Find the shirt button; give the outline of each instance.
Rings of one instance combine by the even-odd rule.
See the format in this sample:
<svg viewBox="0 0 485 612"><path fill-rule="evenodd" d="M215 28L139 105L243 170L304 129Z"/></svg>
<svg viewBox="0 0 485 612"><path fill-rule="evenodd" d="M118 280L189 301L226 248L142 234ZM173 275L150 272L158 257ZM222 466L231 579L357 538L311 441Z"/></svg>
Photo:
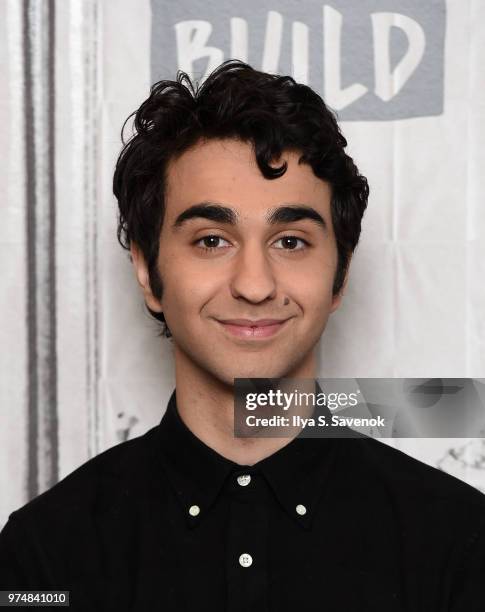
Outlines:
<svg viewBox="0 0 485 612"><path fill-rule="evenodd" d="M252 563L252 559L251 555L247 553L242 553L239 558L239 562L242 567L249 567Z"/></svg>
<svg viewBox="0 0 485 612"><path fill-rule="evenodd" d="M296 507L296 511L299 515L303 515L306 514L307 511L305 506L301 504L298 504Z"/></svg>
<svg viewBox="0 0 485 612"><path fill-rule="evenodd" d="M200 512L200 507L197 505L192 505L189 509L189 514L194 517L198 515Z"/></svg>
<svg viewBox="0 0 485 612"><path fill-rule="evenodd" d="M251 476L249 475L241 475L237 477L237 481L240 486L246 486L250 483L251 479Z"/></svg>

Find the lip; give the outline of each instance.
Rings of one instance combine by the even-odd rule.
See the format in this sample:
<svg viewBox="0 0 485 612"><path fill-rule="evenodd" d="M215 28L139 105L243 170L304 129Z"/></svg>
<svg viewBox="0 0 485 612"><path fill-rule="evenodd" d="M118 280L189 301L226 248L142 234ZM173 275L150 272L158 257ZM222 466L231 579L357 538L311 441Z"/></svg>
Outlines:
<svg viewBox="0 0 485 612"><path fill-rule="evenodd" d="M252 321L241 319L235 319L224 321L216 320L225 330L235 337L252 340L256 340L271 337L278 333L292 317L284 320L267 319L263 319L256 321Z"/></svg>
<svg viewBox="0 0 485 612"><path fill-rule="evenodd" d="M251 327L255 326L260 327L258 326L263 326L277 324L281 323L285 321L284 319L261 319L257 320L243 319L230 319L226 320L220 320L221 323L234 325Z"/></svg>

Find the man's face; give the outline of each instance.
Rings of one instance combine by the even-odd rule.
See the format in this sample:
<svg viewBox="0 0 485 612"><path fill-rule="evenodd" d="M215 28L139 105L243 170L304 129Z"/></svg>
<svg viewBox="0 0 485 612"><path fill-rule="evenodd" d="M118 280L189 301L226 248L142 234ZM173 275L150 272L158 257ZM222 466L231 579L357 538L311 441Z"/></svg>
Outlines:
<svg viewBox="0 0 485 612"><path fill-rule="evenodd" d="M251 144L229 139L202 141L169 164L167 172L166 208L161 235L158 264L164 290L161 303L155 299L146 284L146 269L138 257L135 263L139 281L145 288L145 299L150 309L163 312L173 337L176 362L195 368L225 384L232 385L234 378L259 377L281 378L303 376L314 357L313 351L324 329L330 313L339 306L340 296L332 297L332 287L337 265L337 249L331 218L331 187L315 176L309 164L297 164L299 154L286 151L276 165L286 160L289 166L282 177L269 180L260 173ZM271 329L262 327L254 331L226 325L220 322L234 319L277 319L285 322ZM279 207L314 209L324 224L308 217L295 220L294 214L270 223L268 219ZM234 218L232 224L207 214L209 204L230 208ZM192 207L204 204L206 213L181 220L180 215Z"/></svg>

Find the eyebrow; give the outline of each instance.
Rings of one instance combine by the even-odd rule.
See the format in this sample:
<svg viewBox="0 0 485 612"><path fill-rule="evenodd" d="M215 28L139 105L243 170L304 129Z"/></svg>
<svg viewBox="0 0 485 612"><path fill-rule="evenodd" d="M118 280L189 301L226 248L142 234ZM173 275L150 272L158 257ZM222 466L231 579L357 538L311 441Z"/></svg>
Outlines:
<svg viewBox="0 0 485 612"><path fill-rule="evenodd" d="M180 229L186 222L192 219L201 218L216 222L233 226L237 225L240 218L239 213L232 208L218 203L208 202L203 202L190 207L178 215L172 227L176 230ZM314 222L323 230L327 230L327 224L323 217L311 206L299 204L285 204L278 207L271 209L265 217L267 223L271 225L296 222L304 219L308 219Z"/></svg>

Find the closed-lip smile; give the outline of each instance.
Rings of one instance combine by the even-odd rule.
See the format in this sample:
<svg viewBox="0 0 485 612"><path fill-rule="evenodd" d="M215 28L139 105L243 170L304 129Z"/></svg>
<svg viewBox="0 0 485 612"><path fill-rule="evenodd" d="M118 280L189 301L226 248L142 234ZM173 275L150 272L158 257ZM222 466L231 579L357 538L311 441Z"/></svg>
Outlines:
<svg viewBox="0 0 485 612"><path fill-rule="evenodd" d="M292 316L286 319L260 319L256 320L244 319L230 319L222 320L216 319L223 327L227 331L233 336L252 340L254 339L267 338L276 334Z"/></svg>

